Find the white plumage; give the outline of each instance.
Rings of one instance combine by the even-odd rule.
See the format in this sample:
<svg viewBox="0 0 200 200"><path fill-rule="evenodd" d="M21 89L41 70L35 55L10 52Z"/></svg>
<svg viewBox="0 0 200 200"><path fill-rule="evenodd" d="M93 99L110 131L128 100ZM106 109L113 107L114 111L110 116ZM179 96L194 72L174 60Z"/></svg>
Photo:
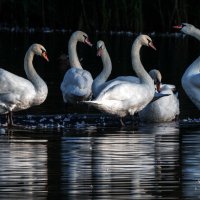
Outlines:
<svg viewBox="0 0 200 200"><path fill-rule="evenodd" d="M148 104L143 110L139 112L139 116L142 121L155 122L165 122L174 120L180 113L179 104L178 93L174 94L175 87L174 85L162 84L161 83L161 75L159 71L158 70L154 70L154 74L156 74L157 71L157 75L151 77L153 78L155 83L159 83L161 85L157 88L159 88L159 93L165 95L163 94L168 94L168 96L163 97L159 99ZM157 77L160 77L159 81L158 79L157 81Z"/></svg>
<svg viewBox="0 0 200 200"><path fill-rule="evenodd" d="M155 91L153 81L149 75L145 70L141 62L140 57L140 49L143 45L151 47L155 49L155 48L150 37L146 35L139 35L135 40L132 46L131 55L133 68L137 75L140 81L139 83L132 83L127 81L123 81L117 80L112 82L104 88L95 100L85 102L107 113L113 114L118 116L121 118L129 114L133 115L136 111L137 112L141 110L153 99Z"/></svg>
<svg viewBox="0 0 200 200"><path fill-rule="evenodd" d="M200 57L198 57L186 70L183 75L181 80L182 86L187 95L190 99L197 107L199 110L200 108ZM192 25L187 23L183 23L183 24L179 26L175 26L174 28L178 28L179 29L184 33L192 36L199 40L200 40L200 30L195 27Z"/></svg>

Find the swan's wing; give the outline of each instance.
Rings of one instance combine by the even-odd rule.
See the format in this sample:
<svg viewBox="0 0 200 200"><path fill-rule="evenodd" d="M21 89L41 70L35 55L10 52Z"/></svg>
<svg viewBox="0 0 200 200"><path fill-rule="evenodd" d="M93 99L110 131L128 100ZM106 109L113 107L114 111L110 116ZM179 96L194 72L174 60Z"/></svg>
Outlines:
<svg viewBox="0 0 200 200"><path fill-rule="evenodd" d="M193 75L191 79L190 80L190 81L192 84L193 85L196 87L200 88L200 74L195 74L197 75Z"/></svg>
<svg viewBox="0 0 200 200"><path fill-rule="evenodd" d="M163 90L171 89L169 90L175 91L176 90L176 86L171 84L162 84L160 88L161 92Z"/></svg>
<svg viewBox="0 0 200 200"><path fill-rule="evenodd" d="M6 110L13 110L8 108L12 107L12 105L15 105L19 103L21 98L20 99L20 95L18 94L13 95L13 93L0 93L0 107L6 108Z"/></svg>
<svg viewBox="0 0 200 200"><path fill-rule="evenodd" d="M21 94L25 92L26 94L28 90L29 94L30 93L35 90L32 84L29 80L26 79L9 72L5 70L0 68L0 94L13 93Z"/></svg>
<svg viewBox="0 0 200 200"><path fill-rule="evenodd" d="M107 93L112 92L110 91L115 91L115 88L119 86L119 85L124 83L124 81L117 80L115 81L111 81L110 84L107 85L100 93L96 99L100 99ZM125 83L127 83L126 81Z"/></svg>
<svg viewBox="0 0 200 200"><path fill-rule="evenodd" d="M149 93L147 92L149 91L144 91L144 87L140 84L135 83L131 83L127 81L117 81L113 82L103 90L100 94L96 99L97 100L112 100L121 101L125 101L125 100L134 102L135 101L140 101L139 99L145 98L146 94L146 92Z"/></svg>
<svg viewBox="0 0 200 200"><path fill-rule="evenodd" d="M157 101L160 105L160 108L164 111L162 111L163 113L167 112L169 113L166 113L166 115L170 115L174 116L179 114L180 110L179 112L179 99L178 99L176 94L174 94L172 90L169 89L167 92L167 90L162 92L162 94L167 94L171 93L172 94L164 98L162 98Z"/></svg>
<svg viewBox="0 0 200 200"><path fill-rule="evenodd" d="M156 92L155 91L154 96L150 103L151 103L163 97L165 97L170 95L172 94L164 94Z"/></svg>
<svg viewBox="0 0 200 200"><path fill-rule="evenodd" d="M11 73L3 69L0 69L0 113L5 113L11 110L16 109L24 109L28 107L29 107L31 101L35 96L36 93L33 84L28 80Z"/></svg>
<svg viewBox="0 0 200 200"><path fill-rule="evenodd" d="M167 89L169 90L163 91L160 93L157 94L164 95L168 93L171 95L167 96L166 96L150 103L139 113L140 118L144 121L159 122L171 121L174 120L177 115L179 115L180 112L179 107L179 101L176 95L174 94L173 93L171 89Z"/></svg>
<svg viewBox="0 0 200 200"><path fill-rule="evenodd" d="M73 87L82 88L86 88L91 87L93 80L92 76L91 75L88 71L81 69L76 68L72 68L67 71L61 84L61 90L64 91L65 91L67 87Z"/></svg>

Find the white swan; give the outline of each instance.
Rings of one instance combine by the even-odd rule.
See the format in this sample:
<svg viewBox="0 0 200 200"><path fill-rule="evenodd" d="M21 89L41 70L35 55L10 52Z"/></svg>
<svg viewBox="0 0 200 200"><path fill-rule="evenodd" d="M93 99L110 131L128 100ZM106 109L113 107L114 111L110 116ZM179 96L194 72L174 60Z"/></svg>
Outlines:
<svg viewBox="0 0 200 200"><path fill-rule="evenodd" d="M143 45L148 46L154 49L155 48L150 37L146 35L139 35L135 40L132 46L131 55L133 68L139 79L141 83L133 83L126 81L120 81L118 80L111 82L111 84L104 88L95 100L91 101L86 101L86 103L95 107L102 111L119 116L120 118L124 117L129 114L134 115L134 113L141 110L153 99L155 91L153 81L149 75L145 70L141 62L140 57L140 49ZM121 119L122 126L123 123Z"/></svg>
<svg viewBox="0 0 200 200"><path fill-rule="evenodd" d="M152 78L157 86L158 89L161 94L171 94L168 96L166 96L159 99L153 102L148 104L144 109L139 112L139 116L142 121L155 122L166 122L174 120L180 113L179 106L179 102L178 97L177 99L178 94L174 94L175 86L173 85L165 84L161 84L161 77L162 79L161 73L157 70L154 69L154 73L149 73ZM158 74L155 76L156 72Z"/></svg>
<svg viewBox="0 0 200 200"><path fill-rule="evenodd" d="M200 55L186 70L183 75L181 80L182 86L187 95L190 99L197 107L199 110L200 108L200 67ZM174 26L174 28L180 29L180 31L184 33L192 36L199 40L200 40L200 30L193 26L193 25L186 23L181 24L183 25L178 26Z"/></svg>
<svg viewBox="0 0 200 200"><path fill-rule="evenodd" d="M8 126L12 126L13 124L12 116L12 112L26 109L32 106L39 105L44 102L46 98L48 93L48 89L46 84L37 73L35 70L32 62L35 54L44 57L48 62L48 59L45 48L39 44L32 44L26 53L24 60L24 68L27 76L29 80L25 79L7 71L1 68L0 71L0 114L8 114L7 122Z"/></svg>
<svg viewBox="0 0 200 200"><path fill-rule="evenodd" d="M81 31L75 31L71 36L68 44L68 48L69 60L71 68L66 72L62 82L60 88L62 92L64 102L67 103L67 102L72 103L76 103L80 101L87 100L91 97L92 93L92 88L91 90L93 79L90 73L90 72L87 71L83 69L79 61L76 50L77 42L82 42L91 46L92 46L88 39L88 35L85 33Z"/></svg>

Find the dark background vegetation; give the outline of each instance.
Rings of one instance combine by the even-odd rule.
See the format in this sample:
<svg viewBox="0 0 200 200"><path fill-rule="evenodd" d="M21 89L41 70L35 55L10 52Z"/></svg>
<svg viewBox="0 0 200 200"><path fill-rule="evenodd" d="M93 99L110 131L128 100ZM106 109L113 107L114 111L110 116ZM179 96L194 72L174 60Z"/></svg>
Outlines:
<svg viewBox="0 0 200 200"><path fill-rule="evenodd" d="M182 22L188 22L197 26L200 22L200 0L0 0L0 22L1 28L7 27L10 28L16 27L24 29L34 28L35 30L47 27L51 29L59 29L74 30L81 29L87 31L117 31L146 32L170 32L172 25Z"/></svg>

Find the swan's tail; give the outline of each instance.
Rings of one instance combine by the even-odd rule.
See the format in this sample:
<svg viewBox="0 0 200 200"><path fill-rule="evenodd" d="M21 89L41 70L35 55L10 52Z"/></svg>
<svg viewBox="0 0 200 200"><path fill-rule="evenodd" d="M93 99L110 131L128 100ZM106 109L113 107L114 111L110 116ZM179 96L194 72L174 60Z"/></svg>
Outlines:
<svg viewBox="0 0 200 200"><path fill-rule="evenodd" d="M105 112L111 114L115 114L117 113L114 108L112 104L112 102L104 102L97 100L94 100L90 101L83 101L83 103L88 104L86 105L91 106L103 112Z"/></svg>
<svg viewBox="0 0 200 200"><path fill-rule="evenodd" d="M101 102L93 100L91 101L82 101L82 103L84 103L88 105L90 107L91 106L97 109L101 110L105 110L105 107Z"/></svg>

